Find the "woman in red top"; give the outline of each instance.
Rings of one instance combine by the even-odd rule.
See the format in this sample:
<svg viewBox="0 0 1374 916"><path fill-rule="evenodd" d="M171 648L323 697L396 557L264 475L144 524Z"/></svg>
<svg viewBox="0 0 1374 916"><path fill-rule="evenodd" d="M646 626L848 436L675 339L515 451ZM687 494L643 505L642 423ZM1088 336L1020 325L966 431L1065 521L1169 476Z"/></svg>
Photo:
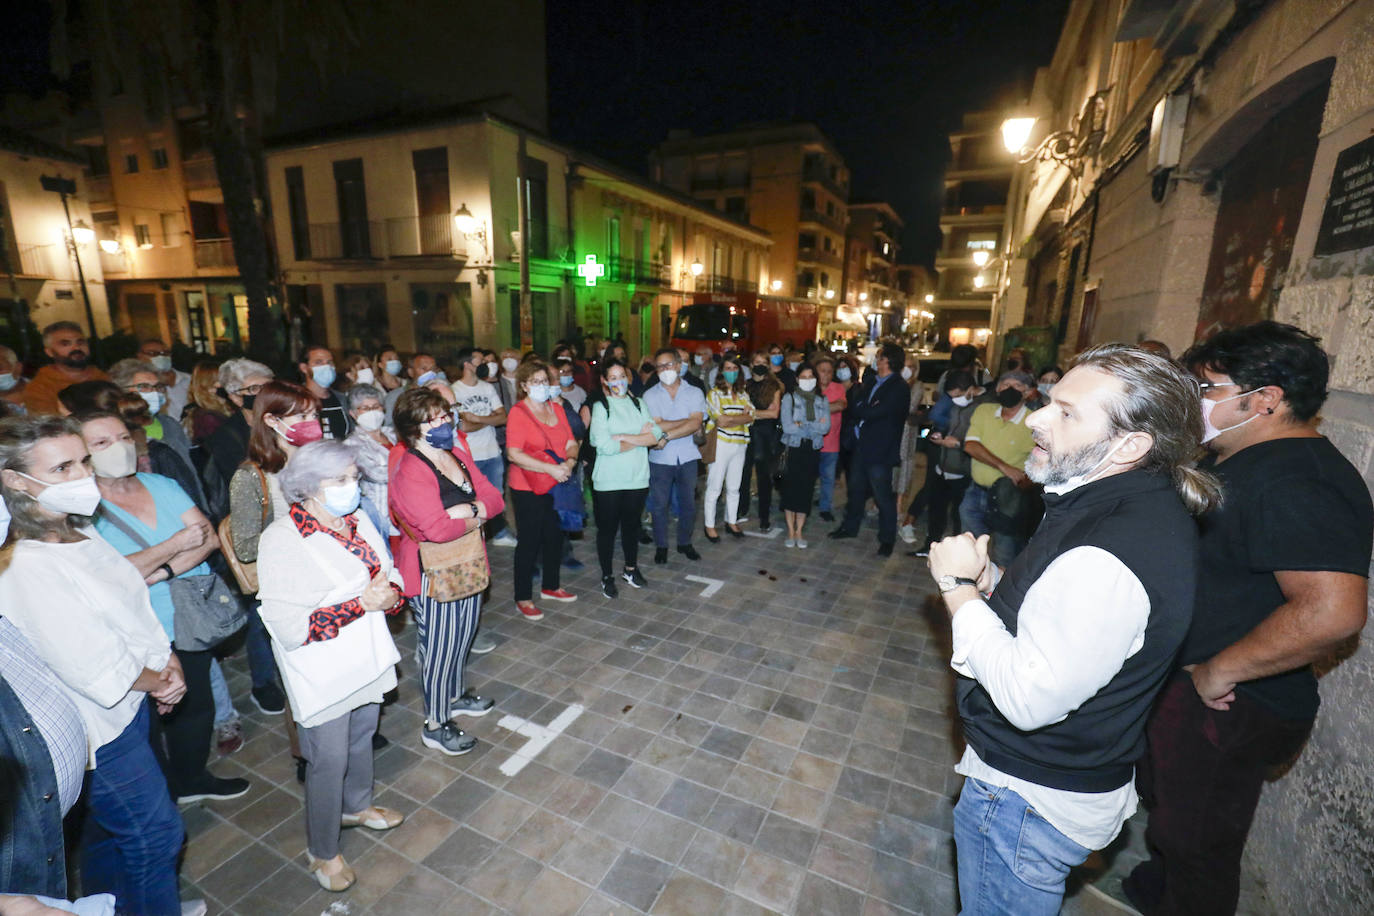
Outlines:
<svg viewBox="0 0 1374 916"><path fill-rule="evenodd" d="M448 543L480 528L484 521L505 511L502 496L478 470L463 434L455 431L447 402L438 392L428 388L410 388L397 399L393 414L399 445L390 452L388 494L389 506L403 533L394 556L417 626L426 714L421 743L453 757L471 751L477 742L452 723L457 716L482 716L493 707L493 701L464 688L463 671L479 623L481 592L446 602L428 596L420 558L420 542Z"/></svg>
<svg viewBox="0 0 1374 916"><path fill-rule="evenodd" d="M532 577L537 557L542 570L541 595L545 600L574 601L576 596L560 588L562 534L551 491L555 485L568 479L576 465L577 445L563 410L548 403L557 384L544 364L536 359L521 363L516 373L517 404L509 411L506 439L511 499L514 509L518 540L514 561L514 592L518 610L529 620L540 620L544 614L532 602Z"/></svg>

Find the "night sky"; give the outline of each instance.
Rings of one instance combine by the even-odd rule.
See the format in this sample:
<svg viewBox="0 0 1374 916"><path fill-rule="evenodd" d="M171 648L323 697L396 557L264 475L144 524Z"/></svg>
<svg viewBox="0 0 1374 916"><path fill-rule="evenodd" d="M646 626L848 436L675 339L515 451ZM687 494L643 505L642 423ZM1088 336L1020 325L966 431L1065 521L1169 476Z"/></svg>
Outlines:
<svg viewBox="0 0 1374 916"><path fill-rule="evenodd" d="M752 122L813 121L827 133L846 160L852 172L851 200L887 199L907 222L902 260L929 264L939 240L940 178L948 151L946 135L965 111L1012 104L1028 94L1035 68L1049 62L1068 0L770 0L699 0L695 3L626 3L617 7L602 0L550 0L546 3L550 130L555 138L645 174L648 154L675 127L706 134ZM0 87L33 91L45 85L47 2L14 4L0 33Z"/></svg>
<svg viewBox="0 0 1374 916"><path fill-rule="evenodd" d="M608 16L605 0L552 0L547 5L550 127L555 137L643 173L649 152L675 127L707 134L755 121L813 121L831 138L851 169L851 200L887 199L907 223L902 261L930 264L939 241L938 221L948 131L958 125L962 112L1011 104L1028 95L1036 67L1050 62L1068 0L751 0L701 0L665 11L666 4L626 4L624 15Z"/></svg>

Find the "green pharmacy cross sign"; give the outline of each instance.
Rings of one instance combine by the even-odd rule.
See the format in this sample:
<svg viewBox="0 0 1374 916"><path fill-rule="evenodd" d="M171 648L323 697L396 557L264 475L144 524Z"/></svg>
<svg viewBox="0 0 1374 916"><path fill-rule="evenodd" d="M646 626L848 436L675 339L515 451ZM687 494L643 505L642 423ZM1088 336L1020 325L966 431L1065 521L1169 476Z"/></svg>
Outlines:
<svg viewBox="0 0 1374 916"><path fill-rule="evenodd" d="M595 254L588 254L585 258L585 262L577 267L577 273L585 279L585 286L593 287L597 284L597 279L605 275L606 269L605 265L597 263Z"/></svg>

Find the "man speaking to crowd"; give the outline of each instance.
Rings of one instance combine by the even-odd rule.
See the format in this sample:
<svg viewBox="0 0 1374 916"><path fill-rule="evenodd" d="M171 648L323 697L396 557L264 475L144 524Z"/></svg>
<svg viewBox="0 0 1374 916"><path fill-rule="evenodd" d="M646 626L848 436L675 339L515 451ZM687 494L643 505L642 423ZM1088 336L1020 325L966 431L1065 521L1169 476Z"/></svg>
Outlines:
<svg viewBox="0 0 1374 916"><path fill-rule="evenodd" d="M967 749L956 770L967 777L955 813L958 884L964 912L978 914L1054 914L1060 910L1067 871L1110 842L1137 806L1133 765L1144 753L1146 719L1190 625L1197 571L1197 532L1192 517L1216 504L1216 480L1191 466L1204 427L1197 384L1163 357L1121 345L1107 345L1086 351L1051 394L1051 404L1027 419L1036 444L1024 468L1045 490L1046 514L1032 542L1004 572L988 561L987 540L966 534L934 544L929 563L952 619L954 671Z"/></svg>

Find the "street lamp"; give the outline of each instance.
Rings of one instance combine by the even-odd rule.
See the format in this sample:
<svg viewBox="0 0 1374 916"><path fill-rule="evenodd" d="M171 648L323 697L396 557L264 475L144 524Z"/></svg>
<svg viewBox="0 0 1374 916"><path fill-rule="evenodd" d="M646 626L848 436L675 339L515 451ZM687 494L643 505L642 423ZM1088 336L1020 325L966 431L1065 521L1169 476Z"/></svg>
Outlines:
<svg viewBox="0 0 1374 916"><path fill-rule="evenodd" d="M99 339L79 251L80 246L94 240L94 232L82 219L74 226L71 220L68 202L68 197L76 192L75 180L42 175L39 180L43 190L59 194L63 207L68 229L65 239L69 251L76 263L88 324L92 358L98 362L100 357Z"/></svg>
<svg viewBox="0 0 1374 916"><path fill-rule="evenodd" d="M824 297L828 300L832 300L835 296L835 292L834 289L826 289L824 293Z"/></svg>
<svg viewBox="0 0 1374 916"><path fill-rule="evenodd" d="M704 271L704 264L699 260L694 260L690 265L690 271L694 278L701 276Z"/></svg>
<svg viewBox="0 0 1374 916"><path fill-rule="evenodd" d="M114 255L119 253L121 249L121 245L119 241L115 239L102 239L99 244L101 249L107 254Z"/></svg>
<svg viewBox="0 0 1374 916"><path fill-rule="evenodd" d="M932 304L935 298L933 293L927 293L924 297L924 301L928 304Z"/></svg>
<svg viewBox="0 0 1374 916"><path fill-rule="evenodd" d="M979 268L983 267L989 262L990 254L986 249L979 249L972 252L972 262Z"/></svg>
<svg viewBox="0 0 1374 916"><path fill-rule="evenodd" d="M90 244L95 238L95 231L83 220L79 220L71 227L72 237L76 244L83 246Z"/></svg>
<svg viewBox="0 0 1374 916"><path fill-rule="evenodd" d="M981 274L976 274L973 278L973 286L978 289L981 289L986 283L985 277Z"/></svg>
<svg viewBox="0 0 1374 916"><path fill-rule="evenodd" d="M884 308L889 308L891 305L892 299L885 299L881 301Z"/></svg>
<svg viewBox="0 0 1374 916"><path fill-rule="evenodd" d="M783 281L780 279L773 279L770 284L771 290L775 292L780 290L783 285Z"/></svg>
<svg viewBox="0 0 1374 916"><path fill-rule="evenodd" d="M869 295L867 292L861 292L858 296L859 301L864 302L868 301Z"/></svg>
<svg viewBox="0 0 1374 916"><path fill-rule="evenodd" d="M1029 147L1029 140L1037 119L1033 117L1016 117L1005 119L1001 128L1005 148L1024 164L1033 160L1052 161L1069 169L1076 178L1081 177L1085 159L1097 153L1105 136L1106 90L1092 94L1074 119L1070 129L1053 131L1033 147Z"/></svg>
<svg viewBox="0 0 1374 916"><path fill-rule="evenodd" d="M490 259L485 222L474 216L464 201L454 215L455 228L468 240L476 239L481 244L485 256Z"/></svg>

